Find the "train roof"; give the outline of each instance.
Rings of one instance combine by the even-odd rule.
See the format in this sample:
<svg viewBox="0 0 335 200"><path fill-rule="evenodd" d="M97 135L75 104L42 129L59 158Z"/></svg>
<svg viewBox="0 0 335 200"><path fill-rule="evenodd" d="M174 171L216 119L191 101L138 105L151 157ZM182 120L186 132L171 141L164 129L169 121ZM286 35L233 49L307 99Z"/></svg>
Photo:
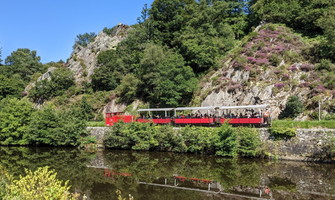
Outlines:
<svg viewBox="0 0 335 200"><path fill-rule="evenodd" d="M139 112L162 111L173 111L173 110L177 111L188 110L213 110L218 109L222 110L235 109L263 109L267 107L269 105L264 104L262 105L252 105L234 106L216 106L198 107L186 107L168 108L154 108L142 109L138 109Z"/></svg>
<svg viewBox="0 0 335 200"><path fill-rule="evenodd" d="M144 111L148 112L149 111L171 111L175 109L173 108L149 108L147 109L138 109L139 112Z"/></svg>

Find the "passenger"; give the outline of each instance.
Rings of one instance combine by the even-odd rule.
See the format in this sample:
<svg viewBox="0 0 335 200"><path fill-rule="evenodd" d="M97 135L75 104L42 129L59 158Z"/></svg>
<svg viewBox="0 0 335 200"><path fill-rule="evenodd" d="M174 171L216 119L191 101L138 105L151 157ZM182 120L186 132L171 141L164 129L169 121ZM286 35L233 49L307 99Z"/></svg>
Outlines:
<svg viewBox="0 0 335 200"><path fill-rule="evenodd" d="M269 123L269 111L266 111L263 116L264 118L264 123L267 124Z"/></svg>

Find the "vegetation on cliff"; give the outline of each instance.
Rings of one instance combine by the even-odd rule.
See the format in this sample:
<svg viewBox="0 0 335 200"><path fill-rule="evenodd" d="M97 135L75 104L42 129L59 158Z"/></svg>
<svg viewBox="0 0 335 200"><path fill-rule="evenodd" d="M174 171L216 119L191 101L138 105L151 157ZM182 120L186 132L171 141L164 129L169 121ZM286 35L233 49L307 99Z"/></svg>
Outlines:
<svg viewBox="0 0 335 200"><path fill-rule="evenodd" d="M193 105L200 105L211 94L222 92L226 103L267 103L270 99L276 102L276 114L284 118L295 118L301 113L313 119L318 118L317 108L320 101L325 112L322 117L328 119L334 118L335 102L334 98L335 90L334 72L335 44L333 39L335 35L335 1L314 0L316 1L300 0L281 1L253 0L242 1L230 0L155 0L150 7L144 6L138 24L122 29L121 34L128 37L116 46L105 51L90 49L89 54L97 57L97 67L91 77L86 65L75 53L71 59L81 65L80 72L67 69L68 63L62 62L42 64L36 51L25 49L19 49L6 58L4 64L0 63L0 91L1 107L0 132L1 144L52 144L53 138L36 139L45 134L36 129L36 138L29 138L24 135L33 130L35 125L49 129L61 126L57 131L59 139L78 126L80 131L74 134L73 138L53 145L77 145L76 141L82 130L82 120L101 120L104 106L110 101L117 99L118 103L130 104L135 100L141 100L151 107L169 107ZM77 36L74 47L84 49L99 37L94 33L84 33ZM38 111L32 108L28 100L40 105L52 103L56 108L45 107ZM297 98L291 105L296 106L293 110L286 102L296 95L303 106L297 104ZM117 32L116 28L104 28L103 33L110 36ZM81 73L85 81L75 82L75 73ZM255 93L264 93L263 97L255 96ZM66 119L74 119L74 125ZM47 119L36 117L37 113ZM24 92L24 88L29 82L28 89ZM43 73L43 80L37 80ZM48 68L54 68L45 74ZM84 114L76 116L75 112ZM213 104L213 100L209 98L209 102ZM48 117L56 119L48 121ZM26 116L21 118L23 112Z"/></svg>

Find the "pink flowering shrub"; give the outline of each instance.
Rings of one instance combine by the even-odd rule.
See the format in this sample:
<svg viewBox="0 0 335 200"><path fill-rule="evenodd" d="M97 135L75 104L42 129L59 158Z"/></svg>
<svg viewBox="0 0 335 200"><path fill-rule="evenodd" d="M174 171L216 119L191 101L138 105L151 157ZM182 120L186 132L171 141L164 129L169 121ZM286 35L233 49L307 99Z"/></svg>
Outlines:
<svg viewBox="0 0 335 200"><path fill-rule="evenodd" d="M309 87L310 85L311 84L307 82L303 82L298 85L298 86L302 88L305 87Z"/></svg>
<svg viewBox="0 0 335 200"><path fill-rule="evenodd" d="M314 69L314 65L309 63L304 63L300 65L300 70L305 71L310 71Z"/></svg>
<svg viewBox="0 0 335 200"><path fill-rule="evenodd" d="M292 65L287 69L293 72L298 70L298 69L296 65Z"/></svg>
<svg viewBox="0 0 335 200"><path fill-rule="evenodd" d="M285 85L284 83L277 83L273 85L275 86L275 87L279 89L283 88Z"/></svg>

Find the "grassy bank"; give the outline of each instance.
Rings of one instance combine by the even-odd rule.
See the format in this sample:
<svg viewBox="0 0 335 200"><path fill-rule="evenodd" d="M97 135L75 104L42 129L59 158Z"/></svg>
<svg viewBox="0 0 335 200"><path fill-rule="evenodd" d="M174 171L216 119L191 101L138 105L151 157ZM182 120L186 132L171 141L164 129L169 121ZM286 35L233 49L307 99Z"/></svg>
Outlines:
<svg viewBox="0 0 335 200"><path fill-rule="evenodd" d="M103 121L89 121L85 124L87 124L87 127L104 127L105 126L105 122Z"/></svg>
<svg viewBox="0 0 335 200"><path fill-rule="evenodd" d="M276 120L274 121L273 121L271 126L275 128L281 127L284 128L324 128L335 129L335 120L330 120L312 121L302 121L284 120Z"/></svg>

